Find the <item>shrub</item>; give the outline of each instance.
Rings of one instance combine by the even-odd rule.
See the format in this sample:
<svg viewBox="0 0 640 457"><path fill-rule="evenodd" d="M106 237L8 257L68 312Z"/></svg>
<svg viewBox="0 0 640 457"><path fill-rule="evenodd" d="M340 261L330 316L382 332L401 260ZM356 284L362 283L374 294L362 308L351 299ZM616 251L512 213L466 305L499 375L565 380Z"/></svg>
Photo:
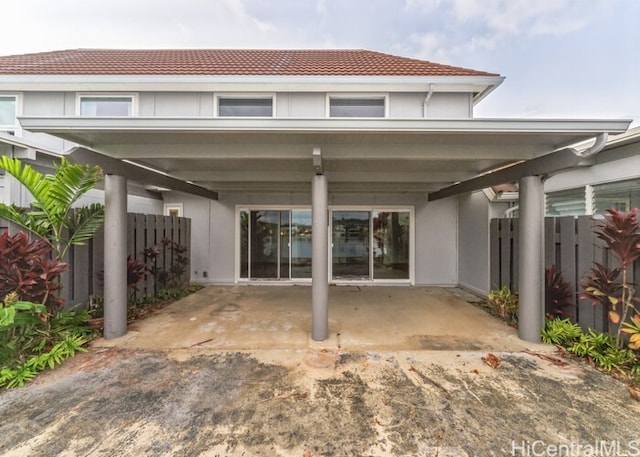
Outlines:
<svg viewBox="0 0 640 457"><path fill-rule="evenodd" d="M542 332L542 342L549 344L554 344L567 347L578 341L583 334L583 332L579 325L572 322L567 318L563 319L557 318L552 319L547 319L545 323L545 327Z"/></svg>
<svg viewBox="0 0 640 457"><path fill-rule="evenodd" d="M505 285L501 288L492 290L488 295L489 304L492 309L498 316L504 320L517 322L518 304L518 295L512 292L509 287Z"/></svg>
<svg viewBox="0 0 640 457"><path fill-rule="evenodd" d="M640 223L637 218L640 209L635 208L627 212L618 211L614 209L607 210L604 215L604 220L598 224L595 231L596 237L604 242L607 247L620 264L620 268L610 269L602 265L596 264L591 273L583 282L584 293L582 297L589 298L594 302L602 304L608 311L608 317L611 324L618 326L615 340L617 348L621 348L624 342L621 334L624 327L620 324L626 323L628 319L640 313L635 306L635 290L629 278L629 270L635 261L640 258Z"/></svg>
<svg viewBox="0 0 640 457"><path fill-rule="evenodd" d="M556 269L556 265L552 265L545 270L545 304L547 311L547 316L564 318L572 315L571 310L575 305L574 301L575 297L574 291L571 290L571 284L564 280L562 273Z"/></svg>
<svg viewBox="0 0 640 457"><path fill-rule="evenodd" d="M43 239L38 239L31 241L25 233L20 232L11 237L6 231L0 235L0 300L10 293L15 292L20 300L46 305L48 311L52 313L63 304L63 300L58 297L59 283L59 275L67 270L67 264L56 260L47 259L52 250Z"/></svg>
<svg viewBox="0 0 640 457"><path fill-rule="evenodd" d="M79 351L85 351L83 346L89 339L92 332L85 324L88 316L87 312L60 311L50 317L44 305L21 301L16 301L16 295L11 293L5 303L0 303L0 373L0 387L5 386L9 388L23 385L35 377L39 371L49 368L53 368L67 358Z"/></svg>

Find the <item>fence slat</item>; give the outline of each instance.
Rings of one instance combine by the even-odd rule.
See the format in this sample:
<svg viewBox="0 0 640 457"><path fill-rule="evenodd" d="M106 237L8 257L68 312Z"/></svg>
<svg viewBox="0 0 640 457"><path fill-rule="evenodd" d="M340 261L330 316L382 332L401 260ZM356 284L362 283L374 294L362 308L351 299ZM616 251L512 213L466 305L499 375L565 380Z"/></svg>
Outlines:
<svg viewBox="0 0 640 457"><path fill-rule="evenodd" d="M590 218L580 217L577 221L577 275L579 284L583 277L588 274L593 265L595 254L595 248L593 240L592 223ZM577 299L576 304L577 320L583 329L593 328L599 331L604 331L600 328L603 322L596 322L595 315L595 308L590 299L580 298L581 290L580 284L576 291Z"/></svg>
<svg viewBox="0 0 640 457"><path fill-rule="evenodd" d="M490 289L499 288L501 283L500 278L500 260L499 219L491 219L490 222Z"/></svg>
<svg viewBox="0 0 640 457"><path fill-rule="evenodd" d="M511 281L511 239L510 224L508 219L502 219L500 225L500 274L500 280L502 285L507 285L513 290L513 285Z"/></svg>

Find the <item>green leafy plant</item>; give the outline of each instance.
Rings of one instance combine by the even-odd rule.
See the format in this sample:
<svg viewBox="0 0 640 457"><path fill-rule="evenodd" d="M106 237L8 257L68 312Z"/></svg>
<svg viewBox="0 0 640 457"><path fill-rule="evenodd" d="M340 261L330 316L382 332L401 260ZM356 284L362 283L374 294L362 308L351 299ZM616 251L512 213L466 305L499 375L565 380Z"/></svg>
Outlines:
<svg viewBox="0 0 640 457"><path fill-rule="evenodd" d="M597 238L603 241L620 265L620 269L610 269L599 264L591 271L591 275L583 281L584 292L583 297L592 299L593 303L602 303L608 310L608 318L611 323L618 326L615 341L618 348L622 347L623 343L621 336L623 327L620 323L625 323L631 316L639 313L635 306L634 296L635 292L633 285L629 280L629 269L640 256L640 224L637 219L640 209L636 208L626 212L610 209L605 212L603 221L597 225L595 232Z"/></svg>
<svg viewBox="0 0 640 457"><path fill-rule="evenodd" d="M67 264L56 260L50 260L48 256L52 250L43 239L30 240L25 233L19 232L12 237L6 231L0 235L0 297L4 297L11 292L15 292L20 300L42 304L46 306L49 312L53 313L63 304L63 300L58 297L59 284L58 280L61 274L67 270Z"/></svg>
<svg viewBox="0 0 640 457"><path fill-rule="evenodd" d="M604 371L610 371L614 368L621 370L627 365L632 364L635 360L635 356L633 352L625 348L619 348L614 337L609 334L596 332L591 329L588 333L581 335L580 339L568 347L568 351L582 357L587 357L593 361L596 365Z"/></svg>
<svg viewBox="0 0 640 457"><path fill-rule="evenodd" d="M491 290L488 296L488 301L491 308L498 316L504 320L513 321L517 321L518 305L518 295L512 292L509 287L505 285L503 288Z"/></svg>
<svg viewBox="0 0 640 457"><path fill-rule="evenodd" d="M568 317L572 315L571 310L575 305L575 294L569 282L565 281L561 271L557 270L555 264L545 269L545 303L547 311L546 314L550 317Z"/></svg>
<svg viewBox="0 0 640 457"><path fill-rule="evenodd" d="M44 305L16 300L16 294L9 294L0 305L0 375L0 385L9 388L23 385L35 377L39 371L56 366L79 351L84 351L83 345L91 338L92 331L86 327L87 312L59 311L53 315L49 314Z"/></svg>
<svg viewBox="0 0 640 457"><path fill-rule="evenodd" d="M563 319L559 318L554 318L545 320L545 327L542 332L542 342L549 344L553 344L568 347L572 345L579 340L583 333L582 329L578 324L574 323L568 318Z"/></svg>
<svg viewBox="0 0 640 457"><path fill-rule="evenodd" d="M34 198L30 208L21 208L15 205L0 204L0 216L45 240L50 246L57 260L62 260L70 246L85 244L102 224L104 217L104 207L99 203L74 209L74 204L103 178L101 168L87 165L73 164L62 158L60 163L55 165L55 174L43 175L27 164L22 164L20 160L0 155L0 168L18 180Z"/></svg>

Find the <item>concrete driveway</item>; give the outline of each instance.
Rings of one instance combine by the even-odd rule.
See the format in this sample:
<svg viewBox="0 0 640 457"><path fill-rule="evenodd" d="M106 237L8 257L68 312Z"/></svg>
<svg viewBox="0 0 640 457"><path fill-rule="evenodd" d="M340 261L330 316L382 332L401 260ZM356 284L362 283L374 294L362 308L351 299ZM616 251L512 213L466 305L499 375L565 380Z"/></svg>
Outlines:
<svg viewBox="0 0 640 457"><path fill-rule="evenodd" d="M174 304L149 318L134 324L128 336L112 341L97 340L88 354L82 354L27 387L0 393L0 454L10 456L328 456L421 456L640 455L640 406L631 400L623 384L583 364L563 361L555 356L551 347L527 345L517 340L513 330L466 303L457 290L421 288L334 288L331 292L332 339L320 344L308 341L309 289L301 287L211 287ZM619 446L617 453L593 454L588 446ZM491 352L501 364L494 369L482 361ZM580 453L557 453L558 446L571 446ZM385 301L394 313L381 308Z"/></svg>

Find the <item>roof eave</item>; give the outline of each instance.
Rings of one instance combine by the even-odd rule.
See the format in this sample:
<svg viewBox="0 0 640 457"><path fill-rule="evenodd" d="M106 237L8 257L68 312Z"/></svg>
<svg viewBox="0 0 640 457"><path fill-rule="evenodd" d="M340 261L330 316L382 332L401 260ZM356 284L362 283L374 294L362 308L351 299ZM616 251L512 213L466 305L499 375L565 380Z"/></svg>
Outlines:
<svg viewBox="0 0 640 457"><path fill-rule="evenodd" d="M115 90L138 91L156 90L161 91L182 91L186 92L223 90L274 91L290 92L295 91L368 91L375 90L395 92L423 92L433 83L437 92L474 92L484 97L503 82L504 77L498 76L388 76L301 75L283 76L261 75L30 75L0 75L0 90L5 91L111 91Z"/></svg>

